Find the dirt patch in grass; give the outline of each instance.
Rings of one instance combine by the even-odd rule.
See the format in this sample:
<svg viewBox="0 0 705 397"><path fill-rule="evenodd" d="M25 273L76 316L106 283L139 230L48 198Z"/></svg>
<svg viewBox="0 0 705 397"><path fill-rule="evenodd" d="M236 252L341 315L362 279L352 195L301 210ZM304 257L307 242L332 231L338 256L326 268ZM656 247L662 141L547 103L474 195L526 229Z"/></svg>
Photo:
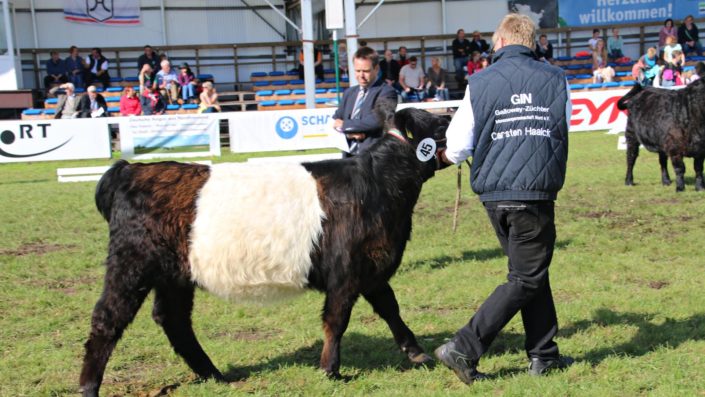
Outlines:
<svg viewBox="0 0 705 397"><path fill-rule="evenodd" d="M68 245L55 244L40 242L36 242L34 243L30 243L24 244L13 250L0 250L0 255L15 256L17 257L29 255L42 255L53 252L74 249L75 245L66 244Z"/></svg>
<svg viewBox="0 0 705 397"><path fill-rule="evenodd" d="M282 332L278 330L265 330L253 328L246 328L248 329L233 331L228 331L217 333L213 336L218 337L226 337L230 339L244 341L258 341L270 339L281 334Z"/></svg>
<svg viewBox="0 0 705 397"><path fill-rule="evenodd" d="M663 288L669 285L670 283L666 281L650 281L648 284L649 287L653 289L657 289L658 290Z"/></svg>
<svg viewBox="0 0 705 397"><path fill-rule="evenodd" d="M624 214L618 213L608 209L609 210L595 211L591 211L586 213L578 214L578 216L590 219L606 219L604 218L611 219L616 218Z"/></svg>

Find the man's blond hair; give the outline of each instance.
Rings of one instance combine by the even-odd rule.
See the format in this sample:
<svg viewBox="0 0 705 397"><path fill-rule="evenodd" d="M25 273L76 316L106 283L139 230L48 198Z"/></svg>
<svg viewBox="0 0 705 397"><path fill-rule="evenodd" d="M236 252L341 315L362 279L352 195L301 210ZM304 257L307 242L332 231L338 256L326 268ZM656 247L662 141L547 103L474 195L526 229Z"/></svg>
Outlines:
<svg viewBox="0 0 705 397"><path fill-rule="evenodd" d="M535 47L534 40L536 32L536 26L534 23L528 16L520 14L513 13L505 16L499 25L492 38L494 44L501 38L505 40L505 45L522 45L532 49Z"/></svg>

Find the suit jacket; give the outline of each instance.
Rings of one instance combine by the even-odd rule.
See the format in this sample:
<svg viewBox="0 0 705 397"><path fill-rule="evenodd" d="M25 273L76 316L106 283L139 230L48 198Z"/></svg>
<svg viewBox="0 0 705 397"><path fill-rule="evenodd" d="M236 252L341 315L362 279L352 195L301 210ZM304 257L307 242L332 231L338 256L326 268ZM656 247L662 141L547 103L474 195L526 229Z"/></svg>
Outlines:
<svg viewBox="0 0 705 397"><path fill-rule="evenodd" d="M57 103L56 112L54 118L58 119L62 118L63 113L68 110L72 114L78 106L80 102L80 97L76 95L74 102L74 109L65 109L66 102L67 98L67 95L61 95Z"/></svg>
<svg viewBox="0 0 705 397"><path fill-rule="evenodd" d="M358 143L355 150L350 154L358 154L364 152L382 136L383 132L383 121L379 119L374 110L375 105L377 101L383 99L397 101L397 92L383 81L380 78L376 83L369 87L364 101L361 106L357 119L351 119L351 117L360 88L358 85L347 89L343 95L341 103L333 116L333 119L343 119L342 133L363 133L367 136L363 141ZM351 139L347 143L352 144Z"/></svg>
<svg viewBox="0 0 705 397"><path fill-rule="evenodd" d="M77 117L80 118L90 118L92 110L91 109L91 102L88 93L82 95L78 103L77 110L79 113ZM96 100L99 107L103 108L104 112L102 117L107 117L108 115L106 102L104 98L101 94L97 94Z"/></svg>

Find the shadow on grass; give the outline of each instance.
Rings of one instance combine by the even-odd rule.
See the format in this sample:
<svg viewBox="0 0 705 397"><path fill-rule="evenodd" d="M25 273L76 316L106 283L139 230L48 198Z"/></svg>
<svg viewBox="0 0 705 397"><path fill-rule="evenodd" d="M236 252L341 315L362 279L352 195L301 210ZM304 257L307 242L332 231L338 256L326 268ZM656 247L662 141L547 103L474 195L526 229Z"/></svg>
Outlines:
<svg viewBox="0 0 705 397"><path fill-rule="evenodd" d="M442 269L455 262L472 260L483 261L500 258L505 256L500 246L496 248L490 249L482 249L470 251L465 251L459 256L455 256L445 255L434 258L419 260L407 263L401 266L399 270L401 272L406 272L427 267L433 270L438 269ZM561 240L556 242L555 249L562 249L570 245L572 241L570 240Z"/></svg>
<svg viewBox="0 0 705 397"><path fill-rule="evenodd" d="M695 340L705 340L705 313L695 315L685 319L668 319L660 324L653 324L654 315L645 313L616 312L606 308L602 308L595 311L591 319L578 321L562 329L559 334L563 337L569 337L579 332L596 326L603 327L618 325L630 325L638 327L638 331L630 341L614 346L605 347L590 351L576 360L588 362L593 366L598 364L608 357L613 356L628 356L635 357L642 356L664 347L675 348L688 341Z"/></svg>
<svg viewBox="0 0 705 397"><path fill-rule="evenodd" d="M411 370L417 366L409 361L404 353L400 351L391 335L387 337L372 336L353 332L344 334L341 343L341 353L340 353L343 378L344 381L354 380L355 377L345 376L345 367L364 371L381 370L391 367L400 372ZM283 367L295 365L309 365L314 368L318 368L323 345L322 340L317 340L313 344L302 347L293 352L280 355L259 363L242 367L237 367L231 364L226 368L224 375L228 381L243 380L256 373L277 370ZM417 340L429 355L433 356L433 350L454 335L450 333L439 333L427 335L417 335Z"/></svg>

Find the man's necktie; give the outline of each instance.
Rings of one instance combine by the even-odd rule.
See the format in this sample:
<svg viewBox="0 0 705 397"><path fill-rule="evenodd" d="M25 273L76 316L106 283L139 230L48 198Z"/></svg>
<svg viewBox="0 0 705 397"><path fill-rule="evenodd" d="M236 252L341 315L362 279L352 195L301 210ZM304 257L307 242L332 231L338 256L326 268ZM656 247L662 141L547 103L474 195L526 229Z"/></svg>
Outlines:
<svg viewBox="0 0 705 397"><path fill-rule="evenodd" d="M366 97L367 89L365 88L360 88L357 96L355 104L353 110L351 114L351 119L354 119L359 118L360 110L364 101Z"/></svg>

